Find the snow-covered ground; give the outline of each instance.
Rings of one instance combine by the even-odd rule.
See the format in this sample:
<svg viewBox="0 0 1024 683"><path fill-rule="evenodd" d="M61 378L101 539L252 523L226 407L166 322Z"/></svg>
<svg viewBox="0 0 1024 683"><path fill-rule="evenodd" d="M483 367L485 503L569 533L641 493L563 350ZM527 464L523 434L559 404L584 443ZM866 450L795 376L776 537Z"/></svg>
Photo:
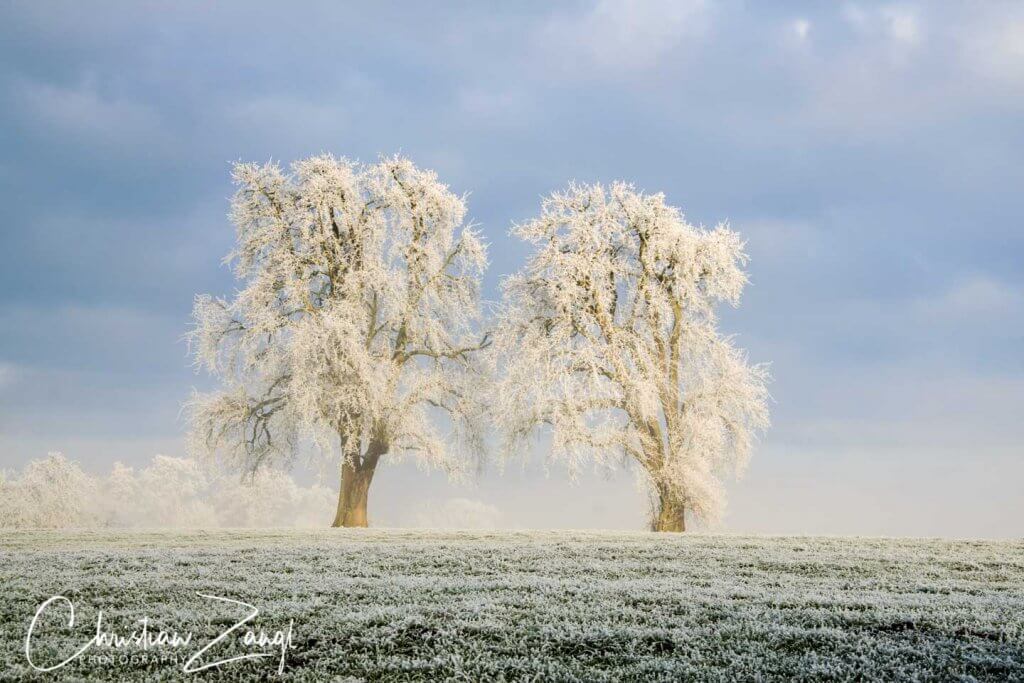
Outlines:
<svg viewBox="0 0 1024 683"><path fill-rule="evenodd" d="M26 636L37 607L56 594L66 596L76 607L74 628L67 628L68 603L52 601L36 622L29 646L36 667L53 666L96 636L98 610L104 611L99 631L129 636L146 616L149 636L161 630L193 635L188 645L114 648L95 643L50 678L182 678L187 661L193 669L244 653L269 656L213 666L218 679L276 677L283 662L274 634L286 641L290 621L292 646L284 655L282 679L311 680L332 676L393 680L492 680L753 679L1024 680L1024 542L1008 542L561 532L459 532L380 530L217 531L209 532L90 531L4 532L0 537L0 680L27 675ZM243 627L191 658L251 610L215 598L231 598L260 610L247 626L264 630L269 643L245 643Z"/></svg>

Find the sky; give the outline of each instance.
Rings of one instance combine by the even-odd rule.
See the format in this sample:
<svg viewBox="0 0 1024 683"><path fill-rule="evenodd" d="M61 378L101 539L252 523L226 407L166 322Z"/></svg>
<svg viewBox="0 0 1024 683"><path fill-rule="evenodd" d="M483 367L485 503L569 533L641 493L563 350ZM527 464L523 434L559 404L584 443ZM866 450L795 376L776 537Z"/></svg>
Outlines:
<svg viewBox="0 0 1024 683"><path fill-rule="evenodd" d="M628 180L647 192L662 192L696 224L727 222L747 239L751 283L739 308L723 312L723 326L756 362L771 362L773 427L762 437L743 480L730 485L730 508L714 529L739 532L1014 537L1024 536L1024 163L1024 5L1017 3L782 3L672 1L532 3L25 2L0 3L0 402L0 468L12 470L56 450L101 473L117 460L140 466L157 453L185 456L182 402L211 381L194 371L182 339L196 293L231 294L236 285L222 259L232 247L233 230L227 219L232 161L293 160L323 151L367 161L400 151L468 197L469 214L492 246L485 296L528 256L508 228L539 213L540 198L570 182ZM486 468L474 486L457 486L405 464L381 470L371 492L371 519L392 520L400 508L458 497L482 502L507 526L644 528L647 502L628 471L586 473L573 483L557 463L544 463L542 440L530 458Z"/></svg>

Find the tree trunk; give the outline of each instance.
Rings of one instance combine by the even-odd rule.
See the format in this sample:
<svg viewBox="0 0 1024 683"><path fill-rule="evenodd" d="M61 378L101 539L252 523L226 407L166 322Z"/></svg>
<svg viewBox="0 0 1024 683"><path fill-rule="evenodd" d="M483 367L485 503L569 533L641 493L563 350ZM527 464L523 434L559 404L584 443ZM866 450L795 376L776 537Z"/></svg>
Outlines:
<svg viewBox="0 0 1024 683"><path fill-rule="evenodd" d="M345 461L342 466L341 481L336 515L332 527L368 527L367 515L368 493L379 457L387 451L387 447L378 443L371 443L366 453L355 462Z"/></svg>
<svg viewBox="0 0 1024 683"><path fill-rule="evenodd" d="M676 493L667 487L658 486L658 496L657 507L652 520L652 530L658 532L685 532L685 506Z"/></svg>

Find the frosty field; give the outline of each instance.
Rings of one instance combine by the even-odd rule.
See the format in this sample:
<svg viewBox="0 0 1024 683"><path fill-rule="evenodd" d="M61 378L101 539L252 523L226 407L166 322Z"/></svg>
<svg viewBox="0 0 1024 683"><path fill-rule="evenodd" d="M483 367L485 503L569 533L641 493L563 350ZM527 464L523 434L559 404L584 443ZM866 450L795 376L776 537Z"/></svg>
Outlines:
<svg viewBox="0 0 1024 683"><path fill-rule="evenodd" d="M269 657L225 663L201 675L217 680L252 679L312 680L333 677L379 680L684 680L817 679L1024 680L1024 542L1002 542L560 532L435 532L383 530L247 531L207 532L4 532L0 538L0 679L180 679L186 659L245 616L248 610L196 594L229 598L254 605L260 614L246 626L264 629L268 636L292 623L292 643L279 676L280 647L252 648L237 630L193 662L197 666L241 654L266 653ZM98 610L103 609L102 630L128 636L148 617L148 629L193 633L193 641L179 649L94 647L52 674L33 673L25 657L26 633L39 605L58 593L76 605L74 628L67 628L67 604L54 604L38 619L31 649L37 666L52 665L71 655L96 635Z"/></svg>

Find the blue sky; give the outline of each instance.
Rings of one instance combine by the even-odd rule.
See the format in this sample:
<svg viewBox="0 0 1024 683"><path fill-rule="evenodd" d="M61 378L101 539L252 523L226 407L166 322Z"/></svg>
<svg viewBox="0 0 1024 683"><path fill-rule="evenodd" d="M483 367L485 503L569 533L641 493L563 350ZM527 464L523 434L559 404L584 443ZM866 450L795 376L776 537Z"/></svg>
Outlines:
<svg viewBox="0 0 1024 683"><path fill-rule="evenodd" d="M208 380L193 373L182 342L194 293L231 294L231 274L220 262L234 239L227 217L230 161L292 159L323 151L366 160L401 151L468 195L470 213L492 244L488 294L526 255L507 228L538 212L540 197L570 181L629 180L648 191L662 191L696 223L728 222L747 237L752 283L739 310L726 312L723 325L756 360L773 362L773 422L745 479L733 487L727 530L1003 536L1024 534L1024 360L1024 164L1024 5L1012 3L707 3L671 2L379 4L305 3L2 3L0 9L0 190L0 467L13 468L56 449L100 472L116 459L139 465L156 453L184 454L180 402ZM510 525L641 527L644 507L628 473L588 476L571 486L561 471L514 465L503 479L491 468L473 489L456 489L411 469L395 467L376 481L370 513L407 500L467 496L494 503Z"/></svg>

